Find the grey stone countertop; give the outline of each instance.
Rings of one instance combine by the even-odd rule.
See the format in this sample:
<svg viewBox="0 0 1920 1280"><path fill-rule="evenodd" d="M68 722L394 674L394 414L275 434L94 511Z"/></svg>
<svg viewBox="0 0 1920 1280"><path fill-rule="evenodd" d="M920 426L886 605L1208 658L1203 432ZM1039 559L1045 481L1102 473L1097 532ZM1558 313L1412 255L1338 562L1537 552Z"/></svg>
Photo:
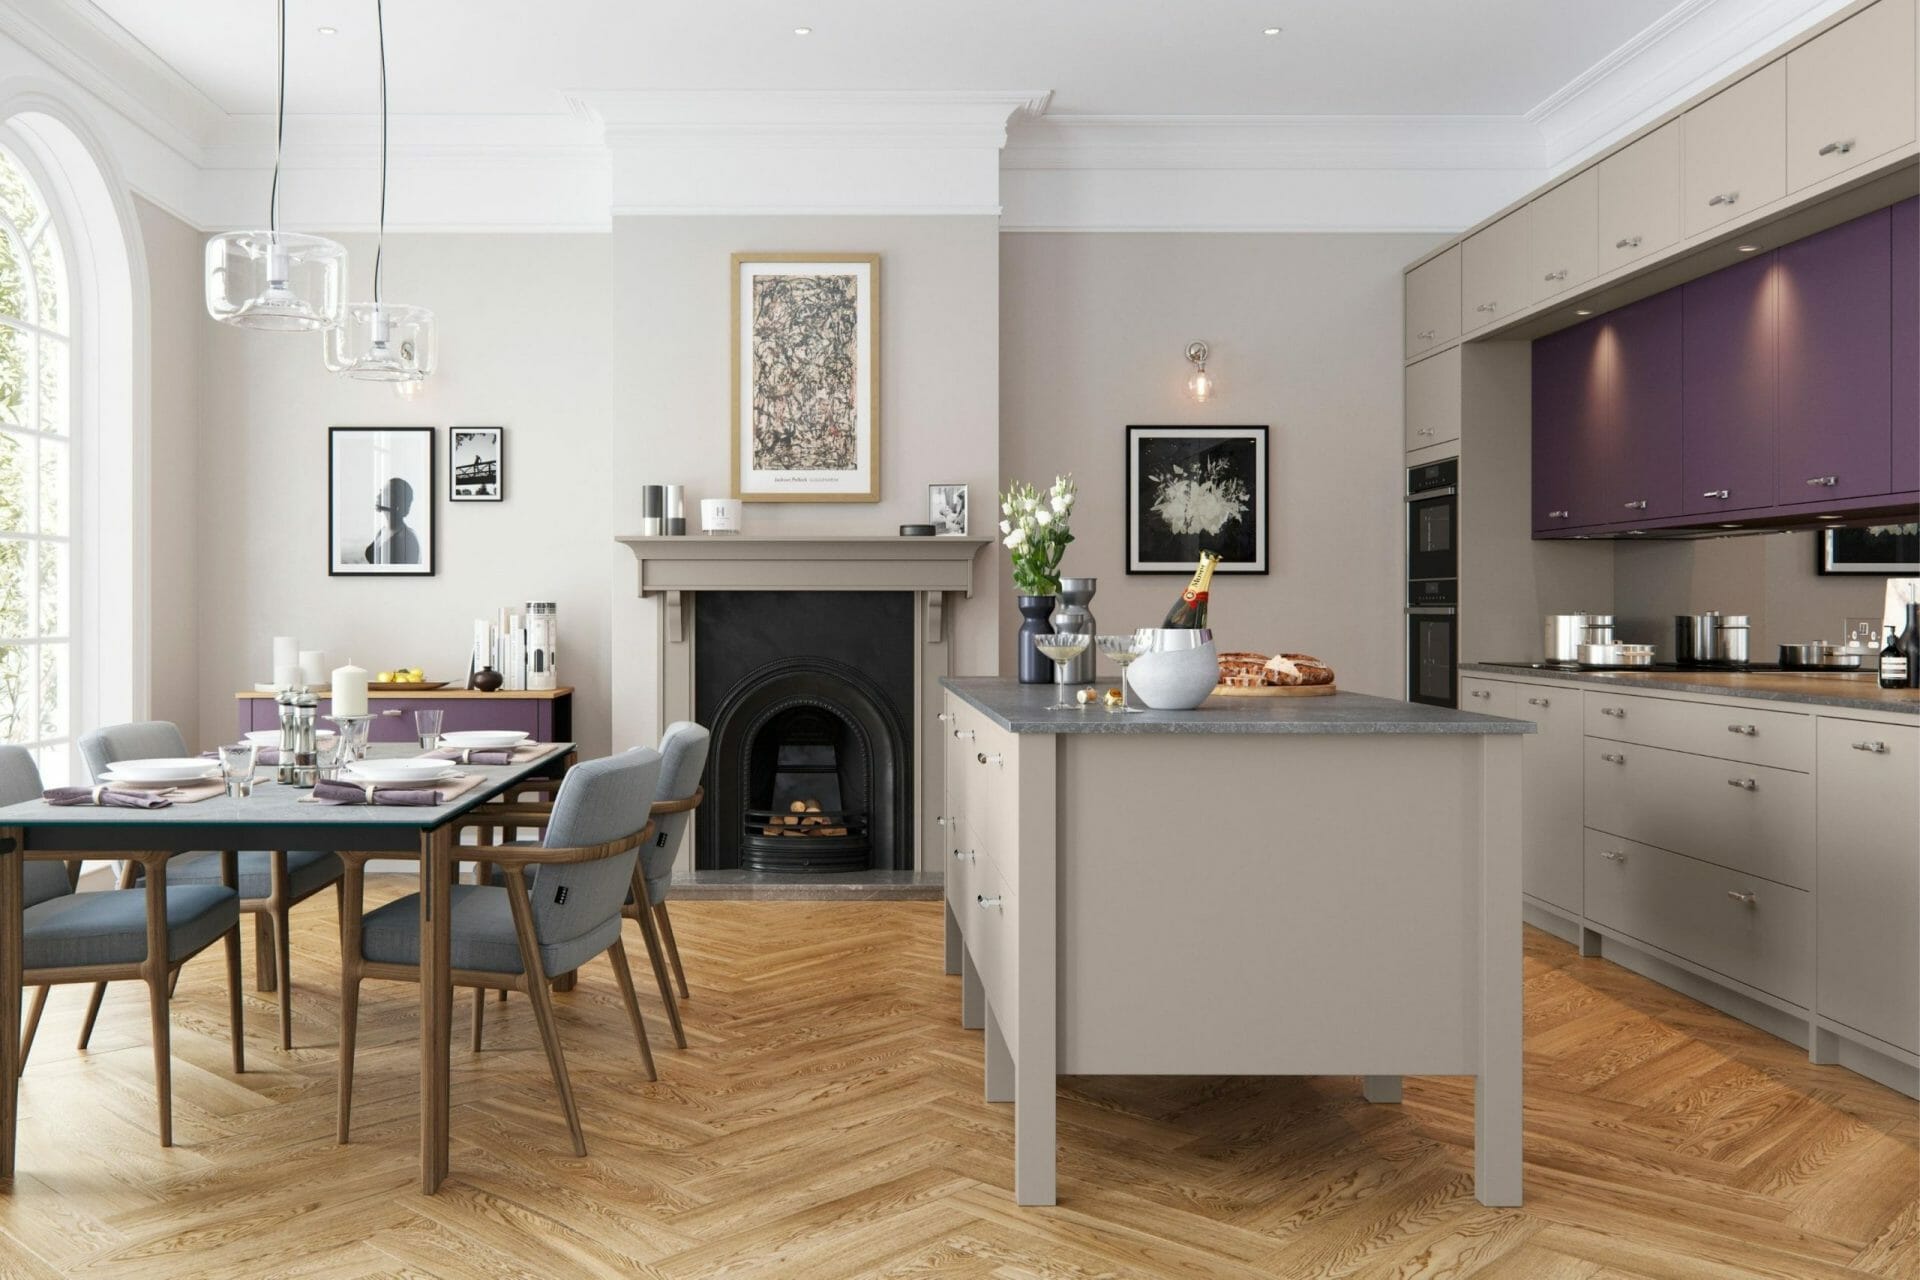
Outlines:
<svg viewBox="0 0 1920 1280"><path fill-rule="evenodd" d="M1360 735L1375 734L1427 734L1460 735L1523 734L1535 732L1534 722L1434 707L1345 692L1315 697L1212 697L1198 709L1186 711L1145 710L1137 714L1119 714L1096 708L1056 711L1046 709L1057 697L1056 685L1024 685L1010 679L994 677L948 677L941 684L1003 729L1020 734Z"/></svg>
<svg viewBox="0 0 1920 1280"><path fill-rule="evenodd" d="M1602 688L1626 688L1663 692L1726 697L1920 716L1920 689L1881 690L1873 672L1843 673L1763 671L1581 671L1519 663L1467 663L1460 666L1461 673L1516 679L1540 679L1587 684Z"/></svg>

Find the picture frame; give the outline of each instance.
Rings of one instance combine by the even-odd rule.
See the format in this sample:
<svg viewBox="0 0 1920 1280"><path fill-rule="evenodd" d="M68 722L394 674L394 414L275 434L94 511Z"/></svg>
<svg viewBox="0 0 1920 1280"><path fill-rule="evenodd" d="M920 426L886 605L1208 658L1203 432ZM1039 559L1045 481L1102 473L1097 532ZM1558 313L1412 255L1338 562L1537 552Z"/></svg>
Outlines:
<svg viewBox="0 0 1920 1280"><path fill-rule="evenodd" d="M736 253L731 256L731 496L745 502L879 502L879 321L880 259L877 253Z"/></svg>
<svg viewBox="0 0 1920 1280"><path fill-rule="evenodd" d="M436 506L435 427L353 427L337 426L329 429L327 552L330 576L432 576L435 571Z"/></svg>
<svg viewBox="0 0 1920 1280"><path fill-rule="evenodd" d="M1843 575L1901 577L1920 576L1920 522L1835 527L1820 530L1816 538L1816 570L1819 575Z"/></svg>
<svg viewBox="0 0 1920 1280"><path fill-rule="evenodd" d="M1191 575L1203 549L1217 551L1223 556L1215 573L1261 575L1269 573L1269 458L1267 425L1215 426L1130 425L1126 428L1125 465L1126 558L1128 575Z"/></svg>
<svg viewBox="0 0 1920 1280"><path fill-rule="evenodd" d="M937 536L968 536L970 523L969 486L964 483L929 483L929 521L934 527Z"/></svg>
<svg viewBox="0 0 1920 1280"><path fill-rule="evenodd" d="M504 500L504 429L499 427L448 426L447 474L449 502L500 502Z"/></svg>

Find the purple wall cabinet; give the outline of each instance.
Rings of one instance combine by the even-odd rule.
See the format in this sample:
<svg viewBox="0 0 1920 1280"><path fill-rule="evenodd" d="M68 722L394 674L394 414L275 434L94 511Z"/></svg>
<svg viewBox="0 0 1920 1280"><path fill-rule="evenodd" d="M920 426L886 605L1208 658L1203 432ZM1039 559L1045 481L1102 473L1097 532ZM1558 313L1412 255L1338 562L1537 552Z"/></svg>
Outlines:
<svg viewBox="0 0 1920 1280"><path fill-rule="evenodd" d="M1620 309L1606 318L1614 334L1612 389L1605 425L1609 453L1601 472L1604 497L1598 522L1610 523L1660 519L1681 514L1682 344L1682 298L1680 290L1668 290Z"/></svg>
<svg viewBox="0 0 1920 1280"><path fill-rule="evenodd" d="M1598 435L1600 414L1606 399L1606 372L1602 357L1599 323L1589 322L1537 340L1532 347L1532 529L1537 533L1551 533L1576 526L1575 495L1582 487L1574 453L1576 446Z"/></svg>
<svg viewBox="0 0 1920 1280"><path fill-rule="evenodd" d="M1777 253L1778 377L1779 418L1775 435L1776 493L1780 506L1793 506L1889 492L1891 456L1891 212L1882 210L1782 247Z"/></svg>
<svg viewBox="0 0 1920 1280"><path fill-rule="evenodd" d="M1773 294L1775 270L1774 255L1766 254L1688 283L1680 291L1683 301L1682 510L1690 515L1765 509L1774 505L1774 442L1776 410L1776 323Z"/></svg>
<svg viewBox="0 0 1920 1280"><path fill-rule="evenodd" d="M1920 197L1895 205L1890 212L1892 280L1891 487L1892 492L1920 492Z"/></svg>

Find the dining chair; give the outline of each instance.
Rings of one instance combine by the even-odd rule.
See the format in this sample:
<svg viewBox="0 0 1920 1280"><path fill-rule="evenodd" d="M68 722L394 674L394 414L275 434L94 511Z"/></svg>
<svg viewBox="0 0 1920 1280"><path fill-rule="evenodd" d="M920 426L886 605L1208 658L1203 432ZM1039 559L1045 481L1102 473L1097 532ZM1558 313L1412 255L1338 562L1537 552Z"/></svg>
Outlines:
<svg viewBox="0 0 1920 1280"><path fill-rule="evenodd" d="M144 888L76 892L77 864L35 858L25 864L22 926L23 986L36 988L19 1055L23 1069L51 985L137 979L148 985L155 1066L160 1146L172 1146L169 983L182 965L218 940L226 941L233 1070L244 1072L244 1042L241 1012L239 914L233 853L218 854L225 882L211 885L169 885L166 853L130 854L144 868ZM0 745L0 806L40 798L43 786L31 756L23 747Z"/></svg>
<svg viewBox="0 0 1920 1280"><path fill-rule="evenodd" d="M280 1047L292 1048L292 984L290 980L290 909L332 884L339 898L344 867L339 855L313 851L239 851L237 884L241 912L253 914L255 926L256 989L279 992ZM165 720L114 725L84 734L77 743L84 763L95 782L109 765L122 760L161 757L184 757L191 754L178 728ZM197 852L175 856L169 868L169 882L176 885L220 884L219 852ZM86 1045L106 985L97 983L82 1027L80 1046ZM130 863L123 872L121 888L130 888L138 881L138 867Z"/></svg>
<svg viewBox="0 0 1920 1280"><path fill-rule="evenodd" d="M450 960L454 985L475 988L475 1048L478 1044L486 990L513 989L527 993L577 1157L586 1155L582 1129L556 1028L548 980L555 974L574 971L602 953L607 954L626 1005L648 1080L658 1079L621 938L622 906L641 847L651 836L650 803L662 767L659 753L641 749L577 765L566 774L550 807L538 807L545 838L538 844L466 846L461 852L499 868L504 884L454 884L449 887ZM355 854L347 860L342 956L341 1024L337 1137L344 1144L349 1138L360 983L367 979L419 982L421 936L419 894L410 894L362 916L365 859ZM533 820L512 806L487 806L464 815L457 823L482 828Z"/></svg>

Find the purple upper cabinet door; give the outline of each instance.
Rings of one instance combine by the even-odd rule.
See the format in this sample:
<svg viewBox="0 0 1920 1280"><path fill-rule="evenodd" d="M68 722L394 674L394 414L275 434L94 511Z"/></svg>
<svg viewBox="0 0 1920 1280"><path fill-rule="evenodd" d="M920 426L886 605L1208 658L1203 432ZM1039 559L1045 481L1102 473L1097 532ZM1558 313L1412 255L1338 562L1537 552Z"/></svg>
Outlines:
<svg viewBox="0 0 1920 1280"><path fill-rule="evenodd" d="M1920 197L1895 205L1891 211L1892 306L1891 461L1890 493L1920 491Z"/></svg>
<svg viewBox="0 0 1920 1280"><path fill-rule="evenodd" d="M1576 486L1583 482L1577 462L1599 431L1607 398L1607 372L1601 357L1600 323L1591 321L1542 338L1532 343L1532 528L1536 534L1552 534L1576 527Z"/></svg>
<svg viewBox="0 0 1920 1280"><path fill-rule="evenodd" d="M1891 212L1882 210L1780 248L1777 257L1778 372L1779 414L1776 432L1776 502L1782 506L1820 503L1833 499L1888 493L1891 461Z"/></svg>
<svg viewBox="0 0 1920 1280"><path fill-rule="evenodd" d="M1601 506L1609 523L1681 516L1683 312L1682 290L1674 289L1644 299L1609 315L1616 343L1611 412L1607 431L1610 447L1599 472L1604 496Z"/></svg>
<svg viewBox="0 0 1920 1280"><path fill-rule="evenodd" d="M1682 289L1683 312L1682 505L1687 515L1749 510L1774 506L1774 437L1777 406L1773 254L1766 254L1688 283Z"/></svg>

